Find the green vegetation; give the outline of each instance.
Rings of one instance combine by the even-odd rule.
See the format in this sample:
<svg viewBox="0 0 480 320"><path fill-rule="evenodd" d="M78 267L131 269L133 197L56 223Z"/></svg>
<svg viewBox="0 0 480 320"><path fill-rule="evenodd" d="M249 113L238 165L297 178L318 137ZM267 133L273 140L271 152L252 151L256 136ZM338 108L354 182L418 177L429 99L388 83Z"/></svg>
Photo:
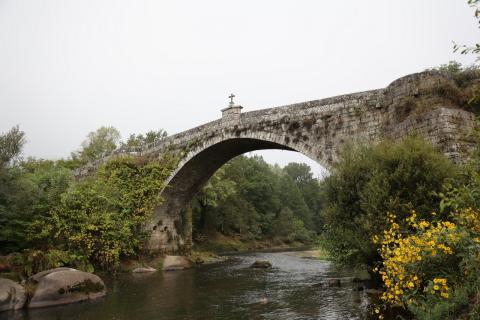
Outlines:
<svg viewBox="0 0 480 320"><path fill-rule="evenodd" d="M383 218L387 226L372 237L372 242L380 256L373 271L380 276L385 291L381 297L383 303L374 309L374 314L380 319L384 319L386 315L392 315L392 310L400 308L409 312L412 318L433 320L448 319L480 319L480 313L480 135L476 131L476 141L477 149L470 162L457 169L458 173L443 183L441 190L437 192L438 187L426 190L438 199L438 207L431 210L429 215L423 208L416 205L408 211L389 211ZM446 98L458 100L465 107L478 115L480 107L480 85L478 84L479 72L478 66L464 67L454 61L435 69L450 74L455 83L455 87L443 88L443 93ZM460 51L461 54L480 54L480 44L471 47L454 44L454 52ZM468 4L475 9L475 17L480 24L480 15L479 0L468 0ZM419 207L422 214L417 213Z"/></svg>
<svg viewBox="0 0 480 320"><path fill-rule="evenodd" d="M269 165L260 157L256 156L251 158L239 156L227 163L212 177L193 202L193 230L194 240L205 247L229 251L237 249L241 250L254 247L261 247L269 243L271 247L283 244L308 243L315 239L322 227L320 216L320 188L318 180L314 178L308 166L304 164L291 163L284 168ZM220 235L221 244L220 248L205 243Z"/></svg>
<svg viewBox="0 0 480 320"><path fill-rule="evenodd" d="M156 131L150 131L145 134L146 135L140 134L131 134L127 140L126 143L122 143L122 146L128 148L140 148L145 146L162 140L166 138L167 136L167 132L163 130L160 130Z"/></svg>
<svg viewBox="0 0 480 320"><path fill-rule="evenodd" d="M452 102L469 111L479 114L480 110L480 101L479 97L480 91L480 85L477 83L480 78L480 71L478 65L463 66L463 65L455 61L451 61L447 64L444 64L438 67L431 69L446 73L453 79L453 83L445 83L441 85L440 84L429 89L443 98Z"/></svg>
<svg viewBox="0 0 480 320"><path fill-rule="evenodd" d="M377 145L346 146L331 173L321 184L326 207L321 215L325 222L325 229L322 235L324 247L328 250L333 261L342 265L366 266L386 290L381 296L382 304L373 311L381 320L386 315L392 316L392 309L399 308L419 319L477 319L480 315L480 204L480 151L476 152L470 163L457 167L426 142L416 137L410 137L398 142L385 141Z"/></svg>
<svg viewBox="0 0 480 320"><path fill-rule="evenodd" d="M82 143L81 150L76 152L72 152L71 156L72 160L80 162L82 164L100 159L113 151L117 148L121 138L120 132L116 128L112 127L101 127L95 131L88 134L87 139Z"/></svg>
<svg viewBox="0 0 480 320"><path fill-rule="evenodd" d="M59 245L66 247L69 251L80 252L97 265L107 270L118 267L120 257L135 255L141 248L147 235L141 227L161 200L159 194L163 186L163 182L168 176L173 164L170 158L162 161L145 162L129 157L121 157L110 161L100 168L95 175L76 184L63 195L61 201L50 212L51 225L36 225L38 235L47 234L55 234L55 238Z"/></svg>
<svg viewBox="0 0 480 320"><path fill-rule="evenodd" d="M381 218L390 212L405 216L414 208L422 218L438 208L438 197L434 194L441 191L444 183L458 175L457 167L426 142L413 136L400 143L385 141L375 146L365 145L346 145L337 163L333 166L331 175L324 180L323 185L325 204L323 215L325 222L324 243L333 260L344 265L373 266L379 259L378 252L371 242L372 237L386 228L386 220Z"/></svg>
<svg viewBox="0 0 480 320"><path fill-rule="evenodd" d="M62 266L71 266L91 271L93 266L112 271L118 269L121 258L134 256L140 253L145 239L148 235L143 230L142 225L151 214L154 208L162 200L159 195L164 181L175 165L177 160L167 154L157 161L147 161L141 158L123 157L116 157L101 166L95 174L79 182L74 181L71 170L87 159L95 159L117 146L118 131L113 128L101 128L97 131L89 134L88 142L83 144L83 150L77 153L78 159L55 161L31 159L23 160L19 159L25 135L16 127L0 137L0 151L2 162L0 168L0 254L9 254L9 263L20 269L25 276L47 269Z"/></svg>

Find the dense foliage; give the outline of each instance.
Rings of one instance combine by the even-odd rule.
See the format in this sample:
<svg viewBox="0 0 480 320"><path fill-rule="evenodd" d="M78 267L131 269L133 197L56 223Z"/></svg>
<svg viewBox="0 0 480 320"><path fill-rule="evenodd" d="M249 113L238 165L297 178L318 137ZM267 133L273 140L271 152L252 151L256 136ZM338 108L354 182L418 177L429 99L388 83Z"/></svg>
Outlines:
<svg viewBox="0 0 480 320"><path fill-rule="evenodd" d="M166 178L170 173L177 160L167 155L157 161L147 161L141 158L123 157L114 158L99 168L96 174L79 182L74 181L70 168L73 160L54 161L31 159L11 163L20 153L23 141L23 133L14 127L10 132L0 136L2 151L5 156L0 171L0 254L16 253L11 255L13 263L23 266L26 274L39 271L45 268L67 265L75 266L84 269L91 269L91 264L100 268L111 270L117 267L121 257L136 255L141 251L146 235L141 226L161 200L159 195ZM107 134L102 138L93 133L88 136L93 139L95 146L109 145L111 135Z"/></svg>
<svg viewBox="0 0 480 320"><path fill-rule="evenodd" d="M159 195L164 181L170 172L171 166L165 162L151 162L145 163L130 157L122 157L110 161L99 169L95 176L80 182L66 192L57 206L50 213L50 226L40 225L37 234L53 234L56 243L71 251L80 252L90 260L104 269L116 268L121 256L133 256L141 249L147 234L142 230L142 225L151 214L155 206L159 204L161 200Z"/></svg>
<svg viewBox="0 0 480 320"><path fill-rule="evenodd" d="M415 209L420 218L426 218L438 208L438 198L435 193L441 191L444 183L458 175L456 166L426 142L418 138L412 137L398 143L385 141L377 145L348 145L344 148L339 160L333 167L331 175L324 180L323 184L325 203L323 218L325 222L324 245L336 262L346 265L364 265L373 266L380 258L376 249L371 242L372 237L382 232L387 226L385 217L388 212L398 215L402 221L411 210Z"/></svg>
<svg viewBox="0 0 480 320"><path fill-rule="evenodd" d="M383 260L379 268L374 268L381 276L386 290L381 297L388 305L401 306L408 309L419 319L478 319L480 315L480 279L479 275L480 267L480 214L476 209L467 208L452 213L448 219L440 219L436 213L432 212L432 218L428 220L423 219L419 220L414 210L405 220L408 224L407 228L402 228L398 225L399 220L393 215L389 216L389 228L379 237L374 237L374 242L381 242L380 252Z"/></svg>
<svg viewBox="0 0 480 320"><path fill-rule="evenodd" d="M322 185L326 203L321 215L325 222L324 243L334 261L349 265L367 265L380 280L385 290L381 296L382 304L373 311L382 320L385 314L391 314L392 309L399 308L419 319L477 319L480 315L480 182L480 151L476 152L469 164L459 167L453 164L426 142L418 138L411 137L399 142L385 141L375 146L348 146L343 150L340 159Z"/></svg>
<svg viewBox="0 0 480 320"><path fill-rule="evenodd" d="M193 226L194 239L200 241L218 232L224 235L238 237L243 240L250 240L273 239L289 243L296 241L305 242L313 239L316 234L321 231L320 210L320 189L318 180L314 178L310 168L304 164L291 163L284 168L270 166L259 156L251 157L239 156L228 163L217 172L198 195L194 201L194 222Z"/></svg>
<svg viewBox="0 0 480 320"><path fill-rule="evenodd" d="M20 153L25 140L24 139L24 132L20 131L18 126L11 128L10 132L0 135L0 167L4 167L17 157Z"/></svg>
<svg viewBox="0 0 480 320"><path fill-rule="evenodd" d="M158 142L166 138L168 133L164 130L159 130L155 131L151 130L153 131L148 131L145 135L143 134L131 134L127 140L126 142L121 144L123 148L124 147L129 149L136 148L140 148L153 143Z"/></svg>
<svg viewBox="0 0 480 320"><path fill-rule="evenodd" d="M78 151L71 154L73 160L77 162L81 165L89 162L94 161L103 157L115 150L119 145L121 139L121 135L119 131L115 128L110 126L111 127L101 127L95 131L89 133L86 140L82 142L81 149Z"/></svg>

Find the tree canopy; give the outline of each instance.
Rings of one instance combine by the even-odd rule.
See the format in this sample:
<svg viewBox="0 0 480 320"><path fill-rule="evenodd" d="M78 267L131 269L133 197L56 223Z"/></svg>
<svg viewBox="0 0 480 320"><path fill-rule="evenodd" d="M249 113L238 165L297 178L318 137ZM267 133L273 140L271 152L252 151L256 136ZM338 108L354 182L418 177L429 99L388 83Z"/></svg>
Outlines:
<svg viewBox="0 0 480 320"><path fill-rule="evenodd" d="M95 131L89 133L86 140L82 142L80 151L72 153L72 159L78 159L83 162L87 162L94 161L103 157L115 150L119 145L121 139L121 135L119 131L115 128L111 126L107 127L103 126Z"/></svg>
<svg viewBox="0 0 480 320"><path fill-rule="evenodd" d="M269 165L262 158L257 156L251 157L239 156L226 164L218 171L214 175L194 200L194 238L199 239L216 232L246 240L276 239L287 242L312 240L321 227L314 222L319 221L319 199L320 189L318 180L314 178L312 173L307 165L291 163L283 169Z"/></svg>

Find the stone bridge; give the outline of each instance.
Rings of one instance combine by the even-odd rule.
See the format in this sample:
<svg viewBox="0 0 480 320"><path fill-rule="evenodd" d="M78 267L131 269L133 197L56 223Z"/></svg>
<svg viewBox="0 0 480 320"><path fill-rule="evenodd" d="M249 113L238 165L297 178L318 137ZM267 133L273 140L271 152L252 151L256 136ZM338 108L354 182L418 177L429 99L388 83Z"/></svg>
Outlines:
<svg viewBox="0 0 480 320"><path fill-rule="evenodd" d="M454 161L461 162L473 147L474 143L470 134L475 125L474 113L463 110L461 100L452 91L456 86L455 81L446 74L429 71L403 77L391 83L387 88L339 96L290 105L241 113L242 106L231 105L223 110L221 118L192 129L176 134L135 153L156 157L167 150L181 156L177 169L172 173L162 194L165 200L155 211L154 215L147 227L152 233L149 245L150 250L169 252L188 251L191 246L191 215L190 204L194 195L221 166L238 155L255 150L278 149L300 152L327 168L336 160L340 147L347 141L374 143L387 138L395 140L413 134L422 135ZM86 175L109 157L78 170L77 175Z"/></svg>

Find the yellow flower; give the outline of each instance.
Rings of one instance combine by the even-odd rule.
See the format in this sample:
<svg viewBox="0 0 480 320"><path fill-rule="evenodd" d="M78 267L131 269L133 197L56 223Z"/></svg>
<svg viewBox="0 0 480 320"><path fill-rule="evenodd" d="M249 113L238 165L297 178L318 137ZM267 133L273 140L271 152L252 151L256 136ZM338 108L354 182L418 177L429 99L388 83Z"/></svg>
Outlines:
<svg viewBox="0 0 480 320"><path fill-rule="evenodd" d="M396 217L392 214L388 214L389 227L374 238L381 245L379 249L383 262L383 266L374 268L381 276L386 291L380 296L384 302L390 304L398 304L415 303L416 296L412 298L413 302L407 301L413 297L406 295L406 290L412 290L417 287L421 288L428 284L428 279L423 279L421 264L429 264L432 256L444 259L446 255L455 255L456 246L465 236L465 231L474 231L473 241L480 242L478 235L480 231L480 214L474 210L469 209L458 212L455 219L455 223L448 221L439 221L434 223L423 220L417 220L416 212L412 212L405 220L410 228L405 229L393 221ZM436 294L444 298L449 298L449 291L446 278L434 278L427 293ZM415 295L421 295L418 291ZM432 213L433 217L437 213Z"/></svg>

